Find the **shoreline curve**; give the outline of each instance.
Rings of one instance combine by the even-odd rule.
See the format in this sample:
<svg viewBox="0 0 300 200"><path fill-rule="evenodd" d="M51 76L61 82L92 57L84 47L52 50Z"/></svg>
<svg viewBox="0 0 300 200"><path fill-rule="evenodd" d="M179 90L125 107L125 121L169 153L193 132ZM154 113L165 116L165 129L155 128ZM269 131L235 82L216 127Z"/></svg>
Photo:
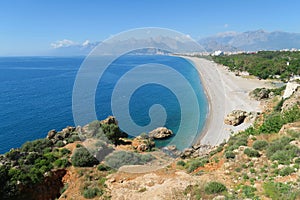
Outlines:
<svg viewBox="0 0 300 200"><path fill-rule="evenodd" d="M194 142L194 144L207 144L215 146L221 143L229 138L232 132L237 132L245 129L251 125L251 122L246 122L238 126L232 126L224 124L224 120L227 114L234 110L243 110L249 112L253 111L258 112L262 111L259 101L250 99L249 92L259 87L268 87L268 81L263 80L259 80L255 78L245 78L237 76L232 72L231 72L223 66L203 58L196 57L180 56L181 57L192 63L198 72L202 84L208 101L208 113L206 117L205 125Z"/></svg>

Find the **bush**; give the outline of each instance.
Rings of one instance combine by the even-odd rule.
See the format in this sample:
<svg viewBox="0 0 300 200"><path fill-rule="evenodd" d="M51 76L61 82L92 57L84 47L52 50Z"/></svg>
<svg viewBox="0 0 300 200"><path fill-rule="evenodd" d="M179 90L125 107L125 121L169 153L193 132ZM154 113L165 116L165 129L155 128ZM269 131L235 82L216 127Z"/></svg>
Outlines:
<svg viewBox="0 0 300 200"><path fill-rule="evenodd" d="M300 149L297 147L293 145L290 145L289 143L292 139L288 137L283 137L277 140L276 140L269 145L266 152L267 157L273 161L276 160L281 164L289 164L293 158L300 154Z"/></svg>
<svg viewBox="0 0 300 200"><path fill-rule="evenodd" d="M94 188L88 188L84 190L83 195L85 198L90 199L95 198L97 196L101 196L103 193L104 192L97 187Z"/></svg>
<svg viewBox="0 0 300 200"><path fill-rule="evenodd" d="M286 167L282 169L279 173L279 175L284 176L290 175L290 174L294 172L294 169L290 167Z"/></svg>
<svg viewBox="0 0 300 200"><path fill-rule="evenodd" d="M261 150L259 151L266 149L267 145L268 147L268 142L264 140L258 140L253 143L253 148L256 150Z"/></svg>
<svg viewBox="0 0 300 200"><path fill-rule="evenodd" d="M217 194L222 192L227 191L227 190L226 186L221 183L213 181L214 182L209 182L205 187L205 192L208 194Z"/></svg>
<svg viewBox="0 0 300 200"><path fill-rule="evenodd" d="M177 162L178 167L179 166L183 166L183 167L187 164L182 160L181 160Z"/></svg>
<svg viewBox="0 0 300 200"><path fill-rule="evenodd" d="M52 147L52 145L53 145L51 141L47 139L39 139L37 140L36 140L24 143L21 147L21 151L26 152L37 152L42 153L44 149L48 147Z"/></svg>
<svg viewBox="0 0 300 200"><path fill-rule="evenodd" d="M97 169L100 171L109 171L110 169L111 168L103 164L99 164L101 165L98 165Z"/></svg>
<svg viewBox="0 0 300 200"><path fill-rule="evenodd" d="M256 190L257 189L251 186L243 185L241 189L242 189L242 194L243 192L244 197L249 198L255 197L253 196L256 194L254 194Z"/></svg>
<svg viewBox="0 0 300 200"><path fill-rule="evenodd" d="M64 148L59 151L63 154L61 155L67 155L71 153L71 151L65 148Z"/></svg>
<svg viewBox="0 0 300 200"><path fill-rule="evenodd" d="M66 158L62 159L57 159L54 163L55 166L59 168L64 168L69 166L70 164L68 160L69 159L64 159Z"/></svg>
<svg viewBox="0 0 300 200"><path fill-rule="evenodd" d="M91 155L89 151L85 148L76 148L74 154L71 158L71 161L74 166L81 167L91 167L98 164L100 162L92 155Z"/></svg>
<svg viewBox="0 0 300 200"><path fill-rule="evenodd" d="M184 193L184 195L190 194L192 200L193 199L198 200L202 199L201 196L202 196L201 193L201 189L199 185L188 185L185 189L183 193Z"/></svg>
<svg viewBox="0 0 300 200"><path fill-rule="evenodd" d="M274 200L279 200L283 199L288 200L292 200L296 199L297 195L299 195L299 191L293 191L292 187L288 184L286 184L279 182L267 182L263 184L263 186L264 192L267 197L269 197Z"/></svg>
<svg viewBox="0 0 300 200"><path fill-rule="evenodd" d="M60 140L55 143L55 147L61 147L65 146L65 143L62 141Z"/></svg>
<svg viewBox="0 0 300 200"><path fill-rule="evenodd" d="M225 158L228 159L234 159L235 158L235 154L231 151L227 151L225 154Z"/></svg>
<svg viewBox="0 0 300 200"><path fill-rule="evenodd" d="M247 147L244 151L245 154L249 157L260 157L260 155L258 151L248 148Z"/></svg>
<svg viewBox="0 0 300 200"><path fill-rule="evenodd" d="M208 163L208 160L206 159L194 159L187 163L187 168L189 173L190 173L196 170L197 168L202 167L207 163Z"/></svg>
<svg viewBox="0 0 300 200"><path fill-rule="evenodd" d="M109 167L114 168L119 168L124 165L140 165L144 164L153 160L155 158L150 154L141 154L130 152L122 151L118 151L111 154L105 158L105 162Z"/></svg>

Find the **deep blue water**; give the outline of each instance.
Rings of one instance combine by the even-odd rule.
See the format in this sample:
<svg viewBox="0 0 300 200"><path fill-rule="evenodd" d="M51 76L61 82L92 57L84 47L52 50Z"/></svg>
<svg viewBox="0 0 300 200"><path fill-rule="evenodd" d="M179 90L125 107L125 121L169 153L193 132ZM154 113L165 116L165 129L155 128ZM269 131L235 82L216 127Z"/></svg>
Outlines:
<svg viewBox="0 0 300 200"><path fill-rule="evenodd" d="M61 58L57 57L2 57L0 60L0 132L0 153L4 153L11 148L19 147L26 141L45 137L47 133L50 129L60 130L69 125L74 125L72 110L72 96L73 86L77 72L84 58L80 57ZM127 72L137 65L148 63L160 63L170 66L183 75L190 83L196 93L199 104L200 114L200 121L196 132L192 133L187 130L184 139L189 140L195 138L196 134L200 132L205 122L207 110L207 103L198 74L191 64L184 59L176 57L164 56L123 56L111 64L100 81L97 90L95 99L96 105L97 118L101 120L112 114L111 107L111 96L116 82ZM130 110L130 115L135 123L141 126L145 126L150 122L149 109L153 104L161 104L165 109L167 117L165 126L171 129L176 133L180 123L182 114L180 108L180 103L175 94L167 88L157 84L147 84L137 89L131 97L129 106ZM161 78L165 78L164 72L156 72ZM172 139L162 142L158 142L158 145L164 145ZM192 112L193 108L191 104L191 110L186 112ZM180 147L181 144L177 142L176 145Z"/></svg>

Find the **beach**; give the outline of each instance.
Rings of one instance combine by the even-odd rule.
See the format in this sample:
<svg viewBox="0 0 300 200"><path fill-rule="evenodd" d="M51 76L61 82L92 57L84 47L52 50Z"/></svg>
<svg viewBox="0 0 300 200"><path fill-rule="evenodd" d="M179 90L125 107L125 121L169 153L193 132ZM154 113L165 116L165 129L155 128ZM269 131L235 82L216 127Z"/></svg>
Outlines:
<svg viewBox="0 0 300 200"><path fill-rule="evenodd" d="M196 143L215 145L219 144L228 139L231 133L240 131L245 129L251 125L251 121L237 126L233 126L224 124L224 120L225 116L234 110L241 110L249 112L253 111L258 112L262 111L259 101L250 99L249 92L258 87L269 87L268 81L260 80L253 78L245 78L238 76L231 72L223 66L202 58L192 57L183 57L193 63L199 74L209 103L209 110L205 126L202 131Z"/></svg>

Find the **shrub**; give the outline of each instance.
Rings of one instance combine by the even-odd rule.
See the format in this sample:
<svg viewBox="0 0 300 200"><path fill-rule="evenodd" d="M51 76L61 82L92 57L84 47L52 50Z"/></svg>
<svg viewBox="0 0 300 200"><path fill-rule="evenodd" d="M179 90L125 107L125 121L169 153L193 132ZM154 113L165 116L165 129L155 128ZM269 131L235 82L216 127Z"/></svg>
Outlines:
<svg viewBox="0 0 300 200"><path fill-rule="evenodd" d="M103 193L103 191L97 187L93 188L88 188L84 190L83 195L85 198L90 199L95 198L97 196L101 196Z"/></svg>
<svg viewBox="0 0 300 200"><path fill-rule="evenodd" d="M206 159L197 159L193 160L192 159L189 163L188 161L187 168L189 173L193 172L195 170L200 167L203 167L207 162L208 164L208 160Z"/></svg>
<svg viewBox="0 0 300 200"><path fill-rule="evenodd" d="M64 142L60 140L56 142L55 145L57 147L61 147L65 146Z"/></svg>
<svg viewBox="0 0 300 200"><path fill-rule="evenodd" d="M37 152L42 153L44 149L48 147L52 147L52 145L53 145L51 141L47 139L39 139L37 140L36 140L24 143L21 147L21 151L28 152Z"/></svg>
<svg viewBox="0 0 300 200"><path fill-rule="evenodd" d="M260 157L260 155L258 151L248 148L247 147L244 151L245 154L249 157Z"/></svg>
<svg viewBox="0 0 300 200"><path fill-rule="evenodd" d="M54 163L55 166L59 168L64 168L69 166L70 164L68 160L69 159L62 158L64 159L57 159Z"/></svg>
<svg viewBox="0 0 300 200"><path fill-rule="evenodd" d="M234 159L235 158L235 154L231 151L227 151L225 154L225 158L228 159Z"/></svg>
<svg viewBox="0 0 300 200"><path fill-rule="evenodd" d="M66 155L71 153L71 151L65 148L64 148L59 151L63 154L61 155Z"/></svg>
<svg viewBox="0 0 300 200"><path fill-rule="evenodd" d="M99 163L99 161L92 155L90 153L86 148L76 148L74 154L71 158L71 161L74 166L81 167L90 167L95 165Z"/></svg>
<svg viewBox="0 0 300 200"><path fill-rule="evenodd" d="M283 199L288 200L296 199L297 195L299 195L300 194L296 191L293 191L291 186L289 184L285 184L280 182L267 182L263 184L263 186L264 192L267 197L269 197L274 200L279 200Z"/></svg>
<svg viewBox="0 0 300 200"><path fill-rule="evenodd" d="M227 190L226 186L221 183L213 181L214 182L209 182L205 187L205 192L208 194L217 194L222 192L227 191Z"/></svg>
<svg viewBox="0 0 300 200"><path fill-rule="evenodd" d="M253 148L256 150L262 150L266 149L267 145L268 147L268 142L264 140L258 140L253 143Z"/></svg>
<svg viewBox="0 0 300 200"><path fill-rule="evenodd" d="M254 196L255 194L254 193L256 190L257 189L251 186L243 185L241 189L242 189L242 194L243 192L244 197L249 198L255 197Z"/></svg>
<svg viewBox="0 0 300 200"><path fill-rule="evenodd" d="M110 169L110 167L109 167L104 164L99 164L101 165L98 165L97 169L100 171L109 171Z"/></svg>
<svg viewBox="0 0 300 200"><path fill-rule="evenodd" d="M283 168L281 171L280 169L279 175L284 176L290 175L290 174L294 172L294 169L290 167L287 167Z"/></svg>
<svg viewBox="0 0 300 200"><path fill-rule="evenodd" d="M105 162L109 167L114 168L119 168L124 165L140 165L144 164L153 160L155 158L150 154L140 154L132 152L120 151L118 151L111 154L105 158Z"/></svg>
<svg viewBox="0 0 300 200"><path fill-rule="evenodd" d="M190 194L191 198L191 199L200 200L202 195L201 194L201 187L200 189L199 185L188 185L185 189L183 193L186 194L184 195Z"/></svg>
<svg viewBox="0 0 300 200"><path fill-rule="evenodd" d="M179 166L183 166L183 167L187 164L182 160L181 160L177 162L178 167Z"/></svg>

